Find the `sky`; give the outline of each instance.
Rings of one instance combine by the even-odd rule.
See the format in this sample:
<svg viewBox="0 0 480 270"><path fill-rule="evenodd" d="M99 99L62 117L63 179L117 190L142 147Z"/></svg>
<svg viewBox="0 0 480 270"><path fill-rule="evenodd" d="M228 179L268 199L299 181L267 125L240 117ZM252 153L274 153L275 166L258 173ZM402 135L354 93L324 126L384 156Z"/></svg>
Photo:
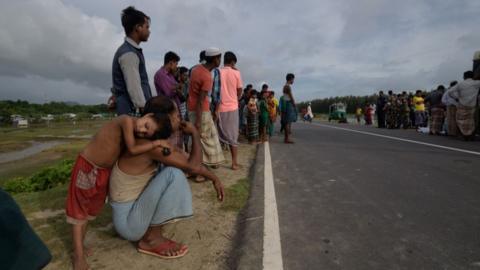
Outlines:
<svg viewBox="0 0 480 270"><path fill-rule="evenodd" d="M208 47L217 47L224 51L233 51L236 55L244 84L252 83L258 90L263 82L280 94L287 73L294 73L296 77L293 89L296 99L302 101L333 96L354 95L368 95L380 90L392 89L396 91L423 89L429 90L453 80L460 80L464 71L471 69L473 53L480 49L480 37L478 33L480 0L299 0L295 1L263 0L199 0L193 1L159 0L127 1L119 0L18 0L2 2L0 12L0 99L27 100L31 102L70 101L86 104L106 103L111 85L111 66L114 53L123 42L124 34L120 21L121 10L131 4L151 17L151 34L148 42L141 44L146 60L149 78L152 86L154 73L162 66L164 53L174 50L181 58L180 64L189 67L197 63L199 51Z"/></svg>

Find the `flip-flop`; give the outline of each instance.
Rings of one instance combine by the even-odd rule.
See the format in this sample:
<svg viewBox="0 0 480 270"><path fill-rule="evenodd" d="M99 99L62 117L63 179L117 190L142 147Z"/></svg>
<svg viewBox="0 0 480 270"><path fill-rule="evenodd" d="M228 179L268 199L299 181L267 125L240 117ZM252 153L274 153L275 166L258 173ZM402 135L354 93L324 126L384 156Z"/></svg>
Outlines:
<svg viewBox="0 0 480 270"><path fill-rule="evenodd" d="M174 249L177 245L178 243L174 241L170 240L168 240L151 249L143 249L139 247L137 249L138 252L158 257L164 259L172 259L179 258L185 256L188 252L188 247L185 245L178 250L179 254L170 256L166 255L162 255L161 253L165 251Z"/></svg>

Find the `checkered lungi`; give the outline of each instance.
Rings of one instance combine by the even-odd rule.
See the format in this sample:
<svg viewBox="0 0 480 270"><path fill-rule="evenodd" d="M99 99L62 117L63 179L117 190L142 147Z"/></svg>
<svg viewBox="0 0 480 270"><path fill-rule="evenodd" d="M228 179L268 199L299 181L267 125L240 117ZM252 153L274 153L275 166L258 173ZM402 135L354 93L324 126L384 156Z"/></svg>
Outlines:
<svg viewBox="0 0 480 270"><path fill-rule="evenodd" d="M217 129L213 121L211 113L209 112L202 112L201 127L200 134L202 147L203 157L203 164L208 165L217 165L223 163L225 160L219 139ZM196 119L196 113L189 110L189 118L192 123L195 123Z"/></svg>

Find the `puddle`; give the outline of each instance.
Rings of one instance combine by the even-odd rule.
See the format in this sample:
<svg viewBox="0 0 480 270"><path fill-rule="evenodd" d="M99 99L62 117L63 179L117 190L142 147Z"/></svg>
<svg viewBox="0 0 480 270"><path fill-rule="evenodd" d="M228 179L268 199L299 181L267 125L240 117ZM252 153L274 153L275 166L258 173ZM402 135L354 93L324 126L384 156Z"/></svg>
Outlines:
<svg viewBox="0 0 480 270"><path fill-rule="evenodd" d="M0 153L0 163L5 163L23 159L41 152L61 144L65 143L66 142L58 141L41 142L31 141L32 145L29 147L25 149L17 151L13 151L4 153Z"/></svg>

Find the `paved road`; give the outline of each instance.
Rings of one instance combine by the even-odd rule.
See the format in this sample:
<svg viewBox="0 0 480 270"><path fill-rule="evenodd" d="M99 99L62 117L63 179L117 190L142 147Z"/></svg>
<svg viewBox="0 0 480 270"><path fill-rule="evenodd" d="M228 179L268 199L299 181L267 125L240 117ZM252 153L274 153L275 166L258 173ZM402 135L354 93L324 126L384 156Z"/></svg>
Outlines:
<svg viewBox="0 0 480 270"><path fill-rule="evenodd" d="M284 145L278 136L271 141L270 146L277 203L284 269L480 269L480 155L465 153L339 129L330 126L357 130L480 152L480 142L469 143L442 137L434 137L418 134L414 131L396 130L382 130L351 125L336 125L296 124L293 129L296 145Z"/></svg>

